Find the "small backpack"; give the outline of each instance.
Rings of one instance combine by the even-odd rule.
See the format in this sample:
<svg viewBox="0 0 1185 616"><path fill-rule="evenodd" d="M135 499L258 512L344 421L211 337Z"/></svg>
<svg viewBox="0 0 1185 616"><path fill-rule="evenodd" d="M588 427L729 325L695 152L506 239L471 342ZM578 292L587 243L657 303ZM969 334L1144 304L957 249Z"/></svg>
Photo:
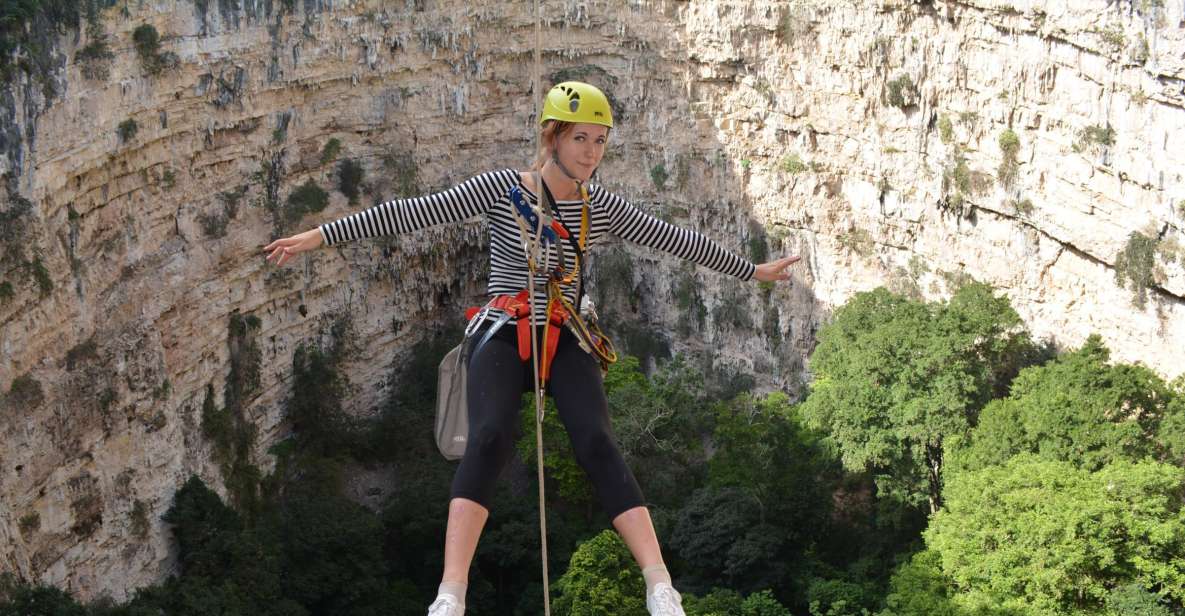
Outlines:
<svg viewBox="0 0 1185 616"><path fill-rule="evenodd" d="M439 365L435 428L434 432L436 443L442 455L449 460L457 460L463 457L467 445L468 423L466 398L467 370L467 356L468 338L447 353Z"/></svg>

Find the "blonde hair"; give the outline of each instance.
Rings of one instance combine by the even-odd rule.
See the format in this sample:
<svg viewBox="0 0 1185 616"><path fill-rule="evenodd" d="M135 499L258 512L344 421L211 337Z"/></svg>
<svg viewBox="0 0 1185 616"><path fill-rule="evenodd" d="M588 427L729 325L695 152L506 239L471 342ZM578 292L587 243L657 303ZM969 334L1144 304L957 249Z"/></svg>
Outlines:
<svg viewBox="0 0 1185 616"><path fill-rule="evenodd" d="M553 119L547 120L543 127L540 138L540 147L535 161L532 167L532 171L541 171L544 165L552 156L555 149L556 141L565 133L570 130L575 124Z"/></svg>

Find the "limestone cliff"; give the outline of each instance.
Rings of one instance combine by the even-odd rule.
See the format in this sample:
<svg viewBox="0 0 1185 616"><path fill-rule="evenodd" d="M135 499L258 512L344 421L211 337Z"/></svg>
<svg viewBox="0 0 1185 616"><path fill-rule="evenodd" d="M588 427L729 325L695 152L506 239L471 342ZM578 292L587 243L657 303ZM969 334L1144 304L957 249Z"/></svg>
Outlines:
<svg viewBox="0 0 1185 616"><path fill-rule="evenodd" d="M16 72L0 91L0 385L0 568L90 597L115 596L159 579L174 565L161 515L185 478L194 473L219 486L223 475L202 425L203 406L230 406L258 432L251 458L267 468L267 448L285 433L283 405L297 344L351 334L349 409L372 414L390 390L393 371L425 328L454 325L484 291L484 229L477 223L321 250L278 271L258 251L273 237L309 228L381 200L444 188L486 169L527 166L532 154L534 16L530 2L201 1L116 2L80 28L49 37L34 71ZM594 292L637 349L691 353L717 378L756 373L758 387L800 389L815 331L853 293L883 285L924 298L939 299L969 276L1006 292L1034 334L1071 347L1098 331L1121 361L1142 361L1171 378L1185 367L1185 187L1181 180L1185 132L1185 8L1181 0L795 0L780 2L566 0L544 4L542 81L579 77L610 92L619 121L599 177L606 186L670 221L697 229L753 259L801 253L793 284L770 289L737 282L634 247L599 252ZM355 204L339 189L345 164L364 173ZM242 352L258 362L244 389L230 386Z"/></svg>

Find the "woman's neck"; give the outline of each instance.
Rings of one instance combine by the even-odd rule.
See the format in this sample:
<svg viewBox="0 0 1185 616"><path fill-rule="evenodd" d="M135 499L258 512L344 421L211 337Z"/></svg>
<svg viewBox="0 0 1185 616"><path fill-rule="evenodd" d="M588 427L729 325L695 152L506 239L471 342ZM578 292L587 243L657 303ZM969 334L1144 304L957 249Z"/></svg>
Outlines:
<svg viewBox="0 0 1185 616"><path fill-rule="evenodd" d="M548 160L543 167L541 176L555 199L561 201L575 200L580 198L576 181L569 177L552 160ZM542 187L537 188L542 192Z"/></svg>

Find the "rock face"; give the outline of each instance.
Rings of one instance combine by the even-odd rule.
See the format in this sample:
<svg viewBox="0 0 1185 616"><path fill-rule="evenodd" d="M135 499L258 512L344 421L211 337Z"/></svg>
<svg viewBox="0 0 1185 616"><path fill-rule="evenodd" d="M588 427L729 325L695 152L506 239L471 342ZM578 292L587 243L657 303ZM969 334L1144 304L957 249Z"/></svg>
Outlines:
<svg viewBox="0 0 1185 616"><path fill-rule="evenodd" d="M268 447L285 434L284 408L296 345L351 335L349 408L360 416L376 412L392 388L395 369L425 332L460 323L460 309L484 293L484 227L476 223L320 250L280 270L265 263L260 248L273 238L304 230L381 200L445 188L488 168L526 167L533 155L535 21L530 3L430 1L246 2L145 3L104 10L97 21L113 57L83 60L94 27L59 37L51 73L16 76L0 88L0 168L6 179L0 222L0 568L88 597L114 596L160 579L174 566L162 513L191 473L220 486L224 479L203 423L203 406L230 406L257 431L253 461L269 466ZM753 259L801 253L793 285L759 289L633 246L600 248L592 292L630 346L643 354L689 353L720 380L752 372L758 388L800 389L815 331L853 293L883 285L927 299L940 299L970 276L1006 292L1034 334L1071 347L1098 331L1120 361L1141 361L1172 378L1185 367L1185 149L1185 7L1180 0L1054 0L701 2L545 2L540 80L584 79L609 91L619 119L600 176L605 185L661 217L701 231ZM252 348L256 368L243 400L227 401L235 356ZM356 205L338 187L342 161L356 162L365 173ZM138 51L132 33L146 23L160 32L160 50ZM323 206L309 181L329 193Z"/></svg>

